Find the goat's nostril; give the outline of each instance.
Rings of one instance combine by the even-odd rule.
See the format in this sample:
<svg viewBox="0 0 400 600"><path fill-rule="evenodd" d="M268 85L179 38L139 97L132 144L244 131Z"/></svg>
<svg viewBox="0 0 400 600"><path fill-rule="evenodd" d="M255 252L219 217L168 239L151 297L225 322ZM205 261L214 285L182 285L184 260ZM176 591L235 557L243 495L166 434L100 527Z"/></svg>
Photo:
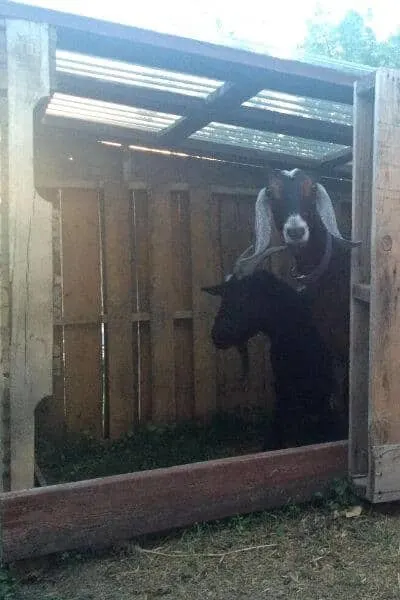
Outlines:
<svg viewBox="0 0 400 600"><path fill-rule="evenodd" d="M300 240L304 237L305 233L305 228L301 226L297 227L291 227L287 228L287 235L293 240Z"/></svg>

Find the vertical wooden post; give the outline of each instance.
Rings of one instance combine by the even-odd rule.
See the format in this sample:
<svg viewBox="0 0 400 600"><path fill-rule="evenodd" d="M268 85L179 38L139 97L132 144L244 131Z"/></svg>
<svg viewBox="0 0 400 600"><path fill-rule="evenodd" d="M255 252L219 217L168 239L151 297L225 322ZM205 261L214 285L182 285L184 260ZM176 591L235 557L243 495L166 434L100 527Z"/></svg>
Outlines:
<svg viewBox="0 0 400 600"><path fill-rule="evenodd" d="M10 451L9 444L9 372L10 368L9 361L9 342L10 338L9 317L9 258L8 235L7 195L8 187L8 155L7 132L8 114L7 91L7 64L3 59L0 63L0 192L2 201L0 205L0 491L6 491L10 488L9 475L9 455ZM7 50L5 20L0 20L0 54L5 57Z"/></svg>
<svg viewBox="0 0 400 600"><path fill-rule="evenodd" d="M352 217L352 239L362 240L362 247L352 250L351 277L350 336L350 380L349 393L350 397L349 424L349 474L361 484L368 471L368 402L369 380L369 303L356 292L369 289L371 270L371 218L374 116L374 97L373 88L365 89L364 81L355 84L354 97L354 131Z"/></svg>
<svg viewBox="0 0 400 600"><path fill-rule="evenodd" d="M370 474L367 495L374 502L400 499L400 308L399 304L400 284L400 110L400 71L379 69L376 76L375 97L375 122L372 202L371 261L370 318L370 378L369 411Z"/></svg>
<svg viewBox="0 0 400 600"><path fill-rule="evenodd" d="M10 439L11 453L10 460L11 488L15 490L32 487L34 482L34 409L38 402L52 392L52 234L51 205L39 197L34 186L33 145L34 127L34 110L39 100L50 94L51 50L50 31L47 25L15 20L6 22L8 95L7 110L7 215L3 211L2 218L8 220L9 252L10 319L11 327L9 383L10 389ZM3 371L0 378L4 382L9 375Z"/></svg>

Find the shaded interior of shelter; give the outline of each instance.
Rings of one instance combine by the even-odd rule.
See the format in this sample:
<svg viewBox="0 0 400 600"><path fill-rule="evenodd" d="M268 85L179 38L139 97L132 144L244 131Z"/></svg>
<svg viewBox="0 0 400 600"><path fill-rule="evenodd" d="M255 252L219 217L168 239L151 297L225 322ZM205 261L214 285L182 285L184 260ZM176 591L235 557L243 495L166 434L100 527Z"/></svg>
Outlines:
<svg viewBox="0 0 400 600"><path fill-rule="evenodd" d="M54 318L54 396L43 401L36 411L38 461L49 482L72 480L259 451L262 432L274 402L273 381L266 340L258 337L250 342L251 388L244 393L240 379L240 360L235 350L212 352L212 360L203 357L196 336L204 334L204 306L199 299L201 286L215 283L231 270L234 261L252 239L256 193L265 183L266 165L281 168L301 167L318 175L332 196L341 232L351 237L351 176L352 104L252 86L251 76L233 104L228 95L238 83L171 70L72 51L61 44L56 55L57 78L54 95L39 108L36 120L35 161L37 190L53 204ZM279 275L289 268L285 260L274 256L263 265ZM211 263L199 279L202 249ZM207 307L209 324L219 305L211 302ZM349 312L338 318L347 336ZM195 367L204 359L216 381L209 383L210 371ZM213 250L203 247L205 239L213 241ZM212 224L212 231L204 234L204 223ZM226 108L220 99L227 93ZM350 288L349 280L339 283Z"/></svg>

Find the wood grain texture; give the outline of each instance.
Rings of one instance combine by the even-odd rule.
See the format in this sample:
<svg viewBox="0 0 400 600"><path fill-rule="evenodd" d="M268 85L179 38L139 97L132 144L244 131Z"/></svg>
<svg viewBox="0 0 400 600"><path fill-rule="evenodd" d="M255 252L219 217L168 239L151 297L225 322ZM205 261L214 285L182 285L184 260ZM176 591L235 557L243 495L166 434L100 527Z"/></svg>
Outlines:
<svg viewBox="0 0 400 600"><path fill-rule="evenodd" d="M2 347L2 358L10 357L10 366L2 371L0 396L3 402L9 383L10 413L10 457L11 489L21 489L32 486L34 481L34 410L39 400L52 394L52 346L53 342L52 319L52 207L35 192L33 147L34 131L34 110L38 102L50 94L52 49L49 29L46 25L21 21L7 21L6 43L7 80L8 84L5 140L7 163L7 187L5 195L5 208L2 213L3 229L8 226L6 239L9 245L7 252L2 246L2 256L8 263L9 272L2 284L3 301L5 285L9 286L10 295L5 304L11 309L6 320L10 330L7 340L11 340L9 350Z"/></svg>
<svg viewBox="0 0 400 600"><path fill-rule="evenodd" d="M398 304L400 288L400 271L399 267L400 253L400 205L398 200L400 195L400 127L398 118L400 103L400 76L398 71L383 69L377 72L375 99L374 174L372 204L371 282L370 303L370 395L369 399L370 411L370 447L400 443L400 371L399 367L400 345L400 313ZM400 469L397 476L400 480Z"/></svg>
<svg viewBox="0 0 400 600"><path fill-rule="evenodd" d="M104 238L105 308L107 315L107 364L109 436L113 439L131 431L133 425L138 419L137 360L134 364L132 320L133 303L132 258L132 208L131 195L127 187L117 182L109 182L104 187Z"/></svg>
<svg viewBox="0 0 400 600"><path fill-rule="evenodd" d="M172 246L171 195L167 188L162 187L152 189L149 207L151 249L150 247L151 282L150 295L151 317L150 329L151 333L152 372L152 419L157 422L173 422L176 417L174 339L173 307L174 301Z"/></svg>
<svg viewBox="0 0 400 600"><path fill-rule="evenodd" d="M97 548L109 546L115 542L142 534L162 531L199 522L223 518L236 514L247 513L285 504L289 501L306 501L337 477L345 476L347 460L347 441L244 456L137 473L0 495L3 561L7 563L16 560L85 547Z"/></svg>
<svg viewBox="0 0 400 600"><path fill-rule="evenodd" d="M100 293L101 279L100 256L99 203L99 193L97 189L78 188L74 189L62 189L62 227L64 311L63 317L67 319L88 319L97 320L101 313L101 298Z"/></svg>
<svg viewBox="0 0 400 600"><path fill-rule="evenodd" d="M373 98L362 93L357 82L355 87L354 122L353 188L352 225L352 239L362 240L362 247L352 250L351 268L350 335L349 402L349 473L354 476L366 475L368 468L368 404L369 382L369 325L370 319L369 304L360 302L357 290L361 292L369 286L371 275L371 221L374 115L374 107Z"/></svg>
<svg viewBox="0 0 400 600"><path fill-rule="evenodd" d="M99 206L99 190L78 188L62 189L61 201L62 229L63 313L63 318L72 321L73 325L65 326L64 336L65 358L64 372L65 390L65 405L66 423L69 431L80 432L86 431L100 438L103 431L101 372L101 339L100 328L102 307L101 302L101 260Z"/></svg>
<svg viewBox="0 0 400 600"><path fill-rule="evenodd" d="M193 317L193 355L194 377L194 411L196 417L205 418L215 411L217 399L216 378L216 353L211 340L211 329L217 304L213 297L201 291L201 287L213 285L219 281L222 276L220 260L219 223L219 206L209 188L193 188L190 193L190 222L192 265L192 295Z"/></svg>
<svg viewBox="0 0 400 600"><path fill-rule="evenodd" d="M66 424L69 431L89 434L101 438L103 430L101 376L101 340L99 327L93 326L66 327L64 334L65 368L64 374L65 382L65 404Z"/></svg>

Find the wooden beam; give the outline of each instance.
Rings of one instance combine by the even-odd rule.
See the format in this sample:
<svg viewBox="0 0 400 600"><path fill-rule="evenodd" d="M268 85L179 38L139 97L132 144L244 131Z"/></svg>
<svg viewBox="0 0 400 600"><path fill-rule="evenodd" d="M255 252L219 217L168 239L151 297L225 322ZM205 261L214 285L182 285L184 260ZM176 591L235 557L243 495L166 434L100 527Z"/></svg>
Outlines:
<svg viewBox="0 0 400 600"><path fill-rule="evenodd" d="M316 492L321 492L336 478L346 475L347 443L344 441L205 462L54 486L0 495L1 532L2 536L2 558L5 563L52 553L86 547L95 548L107 547L118 541L149 533L160 532L174 528L283 505L290 501L309 501Z"/></svg>
<svg viewBox="0 0 400 600"><path fill-rule="evenodd" d="M302 138L330 142L343 145L352 145L352 127L347 125L294 115L290 115L273 111L246 107L241 107L238 109L218 115L220 121L227 124L244 127L257 130L274 132Z"/></svg>
<svg viewBox="0 0 400 600"><path fill-rule="evenodd" d="M283 153L262 151L241 147L213 143L195 139L190 139L175 145L165 145L157 135L140 131L89 122L46 115L42 123L43 127L42 132L47 131L50 136L52 128L65 129L71 132L76 132L77 136L84 134L89 135L98 140L106 140L120 143L125 146L131 145L164 150L180 151L199 156L219 159L224 161L264 167L268 164L272 164L277 168L297 167L307 169L318 168L319 160L291 156Z"/></svg>
<svg viewBox="0 0 400 600"><path fill-rule="evenodd" d="M334 152L327 154L321 161L319 165L321 169L334 169L343 165L351 161L353 157L353 151L352 146L348 148L340 149ZM352 145L352 140L353 139L347 141L347 143ZM352 127L350 128L351 136L352 139Z"/></svg>
<svg viewBox="0 0 400 600"><path fill-rule="evenodd" d="M347 74L331 68L315 66L291 60L278 59L261 54L173 36L94 19L2 0L0 4L0 15L7 18L16 18L47 23L57 28L58 47L67 50L184 72L225 81L229 73L229 79L235 81L248 77L271 90L275 90L339 102L352 103L353 97L352 89L355 76Z"/></svg>
<svg viewBox="0 0 400 600"><path fill-rule="evenodd" d="M187 138L193 133L207 125L210 121L223 120L224 116L233 108L237 108L245 101L257 94L263 87L250 81L244 81L239 84L228 82L209 96L206 100L204 109L197 111L173 124L159 134L160 139L166 144L176 144Z"/></svg>

